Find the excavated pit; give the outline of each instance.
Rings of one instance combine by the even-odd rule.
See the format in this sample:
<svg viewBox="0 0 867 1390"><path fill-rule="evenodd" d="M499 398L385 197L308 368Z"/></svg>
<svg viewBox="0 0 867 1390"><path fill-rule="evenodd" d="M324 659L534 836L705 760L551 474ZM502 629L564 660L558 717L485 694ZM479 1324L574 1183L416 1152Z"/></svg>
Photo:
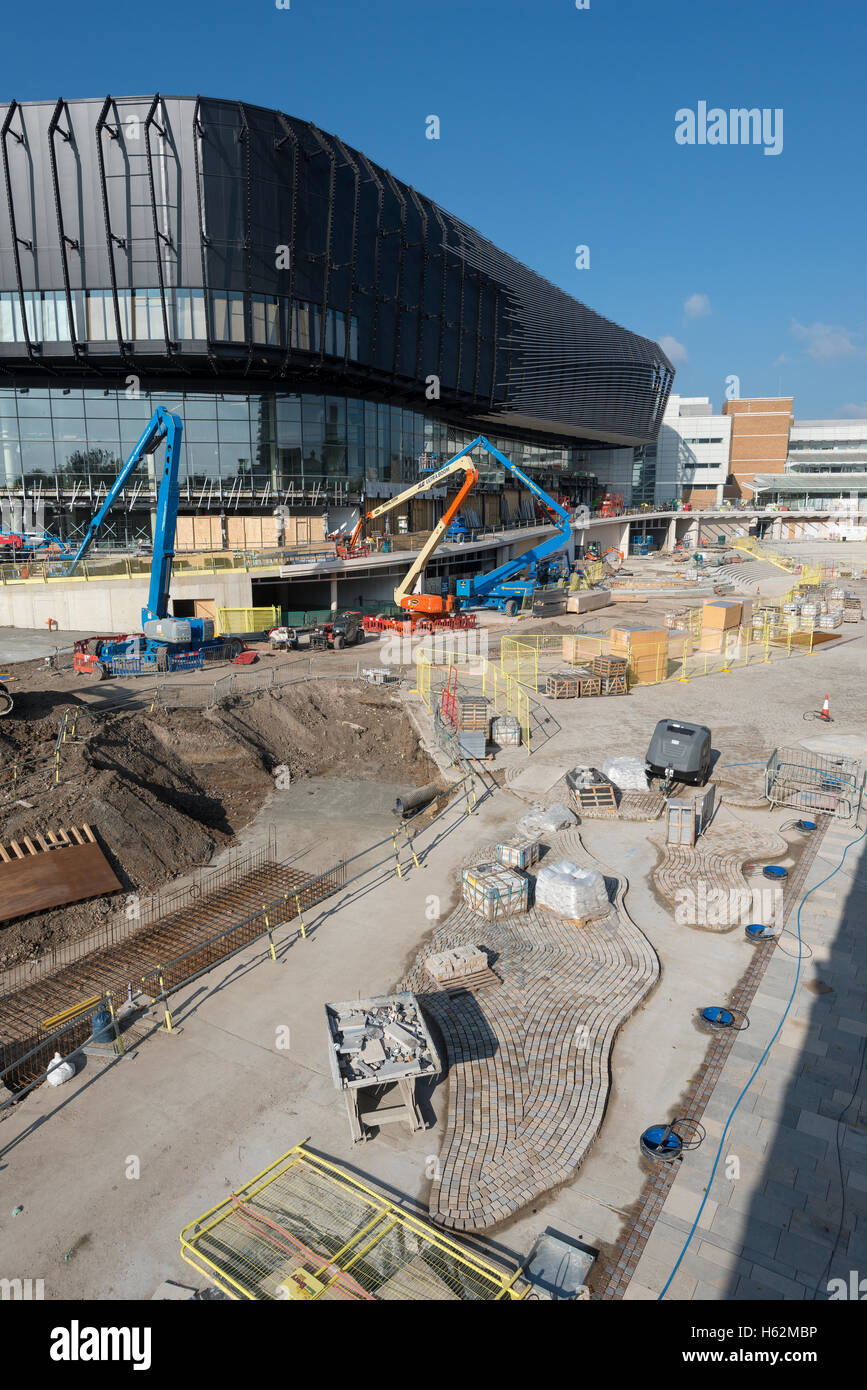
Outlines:
<svg viewBox="0 0 867 1390"><path fill-rule="evenodd" d="M438 770L424 751L396 695L356 681L322 680L230 700L211 710L138 711L97 715L78 710L75 739L60 744L59 783L55 784L51 759L67 704L31 694L0 727L0 839L5 844L24 835L91 824L127 892L148 893L189 870L207 863L231 842L255 816L275 786L275 775L285 768L292 782L326 776L353 781L399 782L408 788L435 780ZM0 927L0 970L90 931L123 906L118 894L25 918Z"/></svg>

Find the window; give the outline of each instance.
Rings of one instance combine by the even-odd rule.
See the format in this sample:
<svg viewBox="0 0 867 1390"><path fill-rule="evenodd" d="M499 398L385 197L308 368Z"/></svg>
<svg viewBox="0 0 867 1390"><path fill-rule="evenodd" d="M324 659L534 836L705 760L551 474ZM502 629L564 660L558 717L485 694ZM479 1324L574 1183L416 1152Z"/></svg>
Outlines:
<svg viewBox="0 0 867 1390"><path fill-rule="evenodd" d="M178 289L174 291L175 299L175 335L180 340L203 339L207 337L205 317L204 292L202 290Z"/></svg>
<svg viewBox="0 0 867 1390"><path fill-rule="evenodd" d="M303 351L318 351L320 343L319 321L320 313L318 305L297 301L292 305L292 346Z"/></svg>
<svg viewBox="0 0 867 1390"><path fill-rule="evenodd" d="M212 296L214 327L213 337L218 341L245 342L244 318L244 295L239 292L214 292Z"/></svg>
<svg viewBox="0 0 867 1390"><path fill-rule="evenodd" d="M280 346L279 301L275 296L253 295L252 300L252 315L253 337L254 342L272 346Z"/></svg>

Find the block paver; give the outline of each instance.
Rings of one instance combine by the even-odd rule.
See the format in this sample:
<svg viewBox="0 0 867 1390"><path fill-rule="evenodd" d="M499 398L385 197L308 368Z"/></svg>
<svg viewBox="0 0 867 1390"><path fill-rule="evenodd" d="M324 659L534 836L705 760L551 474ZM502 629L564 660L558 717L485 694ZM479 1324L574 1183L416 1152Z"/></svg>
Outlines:
<svg viewBox="0 0 867 1390"><path fill-rule="evenodd" d="M615 898L607 913L580 928L543 909L489 923L462 903L439 928L424 954L470 943L484 947L500 981L480 994L444 995L430 992L420 954L403 987L413 989L441 1031L449 1066L449 1102L438 1177L431 1186L430 1213L434 1222L458 1230L484 1230L503 1222L546 1191L573 1177L599 1130L608 1097L610 1056L617 1030L658 979L660 967L655 952L621 905L625 881L608 879ZM547 859L566 858L588 867L598 867L588 855L576 830L551 836ZM473 855L473 863L495 857L490 846Z"/></svg>

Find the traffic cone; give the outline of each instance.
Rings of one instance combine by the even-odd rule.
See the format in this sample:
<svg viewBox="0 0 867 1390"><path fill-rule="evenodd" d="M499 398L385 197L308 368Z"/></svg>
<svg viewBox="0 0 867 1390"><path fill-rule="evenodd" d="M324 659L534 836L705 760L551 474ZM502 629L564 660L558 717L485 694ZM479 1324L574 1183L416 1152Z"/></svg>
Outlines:
<svg viewBox="0 0 867 1390"><path fill-rule="evenodd" d="M826 722L831 722L829 703L829 698L826 694L824 701L819 717Z"/></svg>

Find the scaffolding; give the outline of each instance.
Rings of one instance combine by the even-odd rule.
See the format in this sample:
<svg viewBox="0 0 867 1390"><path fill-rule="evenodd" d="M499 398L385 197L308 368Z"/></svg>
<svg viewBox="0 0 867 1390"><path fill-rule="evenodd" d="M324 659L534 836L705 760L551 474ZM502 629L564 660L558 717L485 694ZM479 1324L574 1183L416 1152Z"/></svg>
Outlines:
<svg viewBox="0 0 867 1390"><path fill-rule="evenodd" d="M463 1246L336 1165L299 1145L180 1232L181 1257L233 1300L454 1301L518 1301L527 1291L515 1286L520 1270L505 1268Z"/></svg>

